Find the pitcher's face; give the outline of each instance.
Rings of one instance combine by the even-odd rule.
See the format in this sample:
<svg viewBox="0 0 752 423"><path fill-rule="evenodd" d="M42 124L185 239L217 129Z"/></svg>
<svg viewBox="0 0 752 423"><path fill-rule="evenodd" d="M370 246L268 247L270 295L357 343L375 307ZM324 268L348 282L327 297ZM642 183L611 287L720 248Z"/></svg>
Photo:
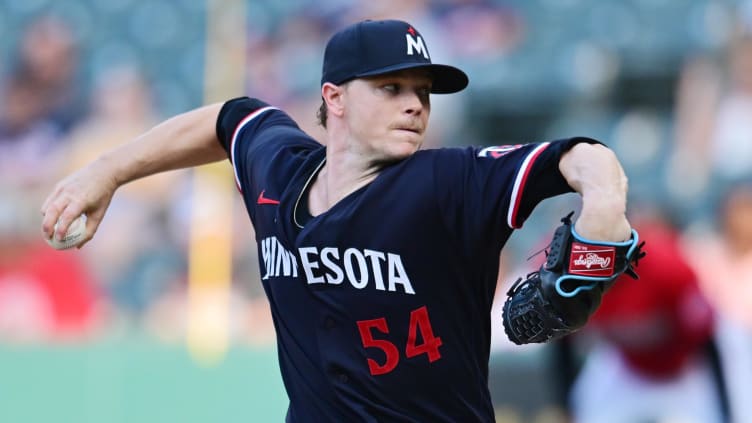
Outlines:
<svg viewBox="0 0 752 423"><path fill-rule="evenodd" d="M365 154L372 155L375 161L394 161L406 158L418 150L423 143L430 113L430 95L432 79L427 71L412 69L371 77L356 79L348 83L345 94L345 117L353 143L358 143L357 148Z"/></svg>

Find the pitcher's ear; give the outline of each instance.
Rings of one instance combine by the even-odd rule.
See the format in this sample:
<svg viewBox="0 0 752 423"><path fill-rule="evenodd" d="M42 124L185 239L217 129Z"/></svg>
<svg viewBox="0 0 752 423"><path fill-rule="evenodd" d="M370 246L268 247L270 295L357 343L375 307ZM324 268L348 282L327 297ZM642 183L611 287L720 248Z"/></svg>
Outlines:
<svg viewBox="0 0 752 423"><path fill-rule="evenodd" d="M345 85L337 85L327 82L322 86L321 91L323 101L326 103L328 112L331 115L342 116L344 109L344 97Z"/></svg>

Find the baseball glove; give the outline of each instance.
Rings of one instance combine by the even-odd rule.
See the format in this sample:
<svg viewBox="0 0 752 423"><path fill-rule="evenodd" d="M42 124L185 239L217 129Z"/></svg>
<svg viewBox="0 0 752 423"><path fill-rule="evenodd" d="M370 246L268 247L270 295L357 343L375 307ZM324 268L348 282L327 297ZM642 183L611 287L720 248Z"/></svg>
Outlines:
<svg viewBox="0 0 752 423"><path fill-rule="evenodd" d="M638 280L634 267L645 254L642 250L645 242L639 243L638 233L633 228L631 238L623 242L597 242L582 238L574 230L571 219L573 212L561 220L563 224L556 229L551 243L546 251L546 261L539 270L517 280L507 293L508 297L503 308L503 323L506 335L514 344L540 343L560 338L581 328L600 305L602 295L609 289L617 277L624 273Z"/></svg>

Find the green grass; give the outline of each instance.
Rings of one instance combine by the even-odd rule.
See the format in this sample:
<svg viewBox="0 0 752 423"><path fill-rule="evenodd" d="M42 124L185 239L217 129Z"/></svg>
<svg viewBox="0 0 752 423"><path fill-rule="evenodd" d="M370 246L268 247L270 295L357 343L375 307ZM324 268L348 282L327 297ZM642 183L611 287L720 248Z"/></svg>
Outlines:
<svg viewBox="0 0 752 423"><path fill-rule="evenodd" d="M273 349L257 350L236 347L230 350L222 362L208 368L192 361L184 346L165 346L152 341L130 339L69 346L18 346L0 345L0 422L8 423L87 422L125 423L172 422L282 422L288 404L278 369L276 353Z"/></svg>

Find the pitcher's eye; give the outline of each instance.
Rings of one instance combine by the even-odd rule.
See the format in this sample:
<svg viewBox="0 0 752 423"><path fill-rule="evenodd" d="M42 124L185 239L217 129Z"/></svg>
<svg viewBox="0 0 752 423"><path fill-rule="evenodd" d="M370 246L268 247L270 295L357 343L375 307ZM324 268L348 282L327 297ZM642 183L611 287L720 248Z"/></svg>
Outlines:
<svg viewBox="0 0 752 423"><path fill-rule="evenodd" d="M400 88L399 84L395 84L393 83L391 84L387 84L383 86L382 85L382 89L392 94L396 94L400 92Z"/></svg>

